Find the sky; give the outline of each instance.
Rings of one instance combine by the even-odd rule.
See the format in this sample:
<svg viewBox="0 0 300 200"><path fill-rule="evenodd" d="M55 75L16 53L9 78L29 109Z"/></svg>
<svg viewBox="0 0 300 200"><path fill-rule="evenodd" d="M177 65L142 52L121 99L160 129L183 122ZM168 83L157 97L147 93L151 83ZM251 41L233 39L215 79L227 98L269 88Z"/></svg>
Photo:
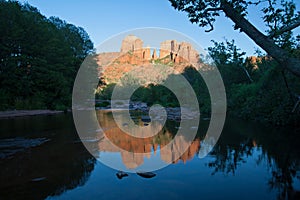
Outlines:
<svg viewBox="0 0 300 200"><path fill-rule="evenodd" d="M249 55L253 55L258 46L245 34L233 29L233 24L229 19L224 16L220 16L215 23L214 29L211 33L206 33L204 28L190 22L186 13L180 12L174 9L168 0L107 0L46 0L20 0L20 2L27 2L31 5L38 8L41 13L47 17L54 16L73 24L84 28L87 32L96 47L112 36L128 30L146 27L157 27L175 30L184 34L190 37L198 43L202 48L206 49L214 44L210 40L220 41L224 41L224 38L230 40L234 39L237 46ZM259 30L264 31L264 25L257 7L252 6L249 10L248 18ZM297 11L300 6L299 0L296 0L297 4Z"/></svg>

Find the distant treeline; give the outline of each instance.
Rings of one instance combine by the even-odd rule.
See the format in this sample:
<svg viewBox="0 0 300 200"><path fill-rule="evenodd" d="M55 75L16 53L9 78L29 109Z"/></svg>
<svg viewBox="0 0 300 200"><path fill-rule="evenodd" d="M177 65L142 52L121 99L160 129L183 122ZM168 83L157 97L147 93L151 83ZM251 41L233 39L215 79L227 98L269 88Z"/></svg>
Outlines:
<svg viewBox="0 0 300 200"><path fill-rule="evenodd" d="M36 8L26 3L22 4L16 1L10 1L0 0L0 98L0 110L15 109L56 109L63 110L71 106L71 96L73 83L77 72L83 60L89 53L93 52L93 44L88 35L84 29L68 23L56 17L45 18Z"/></svg>

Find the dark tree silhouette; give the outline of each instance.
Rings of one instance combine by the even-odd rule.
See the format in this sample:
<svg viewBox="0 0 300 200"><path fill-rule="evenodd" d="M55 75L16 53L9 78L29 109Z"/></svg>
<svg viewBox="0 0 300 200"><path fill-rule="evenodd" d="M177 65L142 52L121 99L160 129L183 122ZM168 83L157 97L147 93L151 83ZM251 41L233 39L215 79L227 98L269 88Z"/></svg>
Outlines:
<svg viewBox="0 0 300 200"><path fill-rule="evenodd" d="M238 29L246 34L259 46L263 49L279 63L281 68L288 70L300 78L300 60L292 55L286 47L289 47L292 40L292 30L300 26L300 16L299 12L296 12L296 7L292 0L276 1L278 0L260 0L256 1L238 0L214 0L210 1L204 0L170 0L174 8L178 10L187 12L191 22L197 24L201 27L208 27L207 32L214 30L214 23L217 17L223 12L227 17L233 21L235 25L234 28ZM247 10L250 5L258 5L260 4L265 4L263 10L263 19L266 24L268 36L257 29L247 18Z"/></svg>

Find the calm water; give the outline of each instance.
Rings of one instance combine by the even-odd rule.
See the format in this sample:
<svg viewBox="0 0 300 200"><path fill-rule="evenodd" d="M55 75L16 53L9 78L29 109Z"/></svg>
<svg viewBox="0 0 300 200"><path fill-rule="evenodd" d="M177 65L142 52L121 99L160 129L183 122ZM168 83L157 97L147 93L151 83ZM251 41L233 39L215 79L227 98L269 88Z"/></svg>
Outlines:
<svg viewBox="0 0 300 200"><path fill-rule="evenodd" d="M207 157L200 159L199 151L201 143L208 121L201 123L200 130L190 148L177 160L165 168L155 171L156 176L149 179L141 177L134 173L129 173L127 177L118 180L116 175L118 171L110 168L97 161L85 148L80 141L76 133L71 114L63 115L30 117L0 120L0 199L141 199L281 199L297 199L300 195L300 131L267 127L258 124L236 120L228 119L221 137L211 153ZM129 169L135 169L154 158L159 162L169 162L174 154L160 152L160 148L167 144L174 136L179 126L177 122L169 121L160 133L149 141L146 139L142 141L129 140L115 125L111 113L99 111L98 118L101 125L106 128L106 136L119 146L133 153L149 153L145 156L133 156L133 154L125 154L107 146L102 140L90 141L98 157L109 156ZM136 116L136 123L141 123L140 119Z"/></svg>

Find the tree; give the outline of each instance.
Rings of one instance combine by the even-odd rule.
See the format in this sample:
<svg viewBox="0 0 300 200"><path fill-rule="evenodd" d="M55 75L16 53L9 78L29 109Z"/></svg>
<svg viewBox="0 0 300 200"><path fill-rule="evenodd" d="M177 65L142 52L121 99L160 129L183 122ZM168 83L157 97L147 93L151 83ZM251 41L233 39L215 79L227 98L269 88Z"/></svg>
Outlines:
<svg viewBox="0 0 300 200"><path fill-rule="evenodd" d="M47 19L35 8L26 3L22 4L16 1L10 1L0 0L0 86L0 109L35 109L39 108L64 109L71 105L71 96L74 80L77 72L82 62L87 55L93 52L93 44L84 29L73 25L54 17Z"/></svg>
<svg viewBox="0 0 300 200"><path fill-rule="evenodd" d="M245 82L245 78L244 77L246 76L249 81L253 83L253 81L245 66L244 58L242 57L247 53L245 52L240 52L241 49L237 48L237 47L234 40L230 41L226 40L224 44L224 42L217 42L213 40L214 46L208 48L209 54L215 62L223 76L223 80L226 86L230 84L228 82L234 83L232 82L238 83ZM244 76L240 74L244 74L246 75Z"/></svg>
<svg viewBox="0 0 300 200"><path fill-rule="evenodd" d="M296 12L296 7L292 0L259 0L255 1L239 0L169 0L174 8L178 10L187 12L191 22L197 24L201 27L208 27L207 32L214 30L214 23L217 17L223 12L227 18L231 19L235 24L234 28L239 30L247 35L259 46L263 49L280 64L279 66L290 71L297 76L300 77L300 60L292 55L287 47L291 47L296 40L292 38L292 33L291 31L300 26L300 12ZM259 5L262 4L266 4L262 10L263 14L263 19L267 27L267 35L258 30L254 25L247 20L247 10L250 5Z"/></svg>

